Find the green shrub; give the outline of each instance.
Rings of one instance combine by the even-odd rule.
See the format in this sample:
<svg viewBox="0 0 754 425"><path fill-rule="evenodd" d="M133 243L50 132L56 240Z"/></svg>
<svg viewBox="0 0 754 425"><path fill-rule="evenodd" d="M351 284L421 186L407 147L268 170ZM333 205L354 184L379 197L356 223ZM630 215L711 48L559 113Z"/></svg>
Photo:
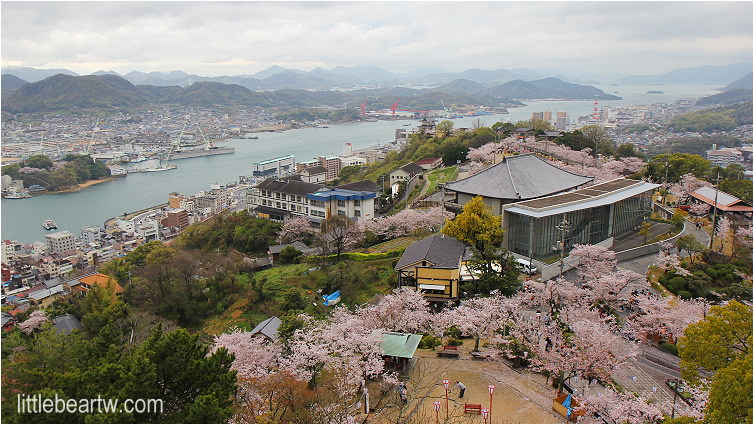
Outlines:
<svg viewBox="0 0 754 425"><path fill-rule="evenodd" d="M678 349L676 345L662 341L662 342L659 343L659 348L662 350L675 356L678 356Z"/></svg>
<svg viewBox="0 0 754 425"><path fill-rule="evenodd" d="M691 292L685 290L680 290L675 294L684 299L688 299L693 298L693 296Z"/></svg>
<svg viewBox="0 0 754 425"><path fill-rule="evenodd" d="M667 281L666 287L671 291L675 293L686 288L686 279L681 276L675 276Z"/></svg>
<svg viewBox="0 0 754 425"><path fill-rule="evenodd" d="M451 326L446 330L445 335L453 339L460 339L462 335L460 329L456 326Z"/></svg>
<svg viewBox="0 0 754 425"><path fill-rule="evenodd" d="M458 346L463 345L463 341L459 339L451 338L447 341L447 343L446 345L454 346Z"/></svg>
<svg viewBox="0 0 754 425"><path fill-rule="evenodd" d="M441 339L429 334L425 334L427 335L422 336L421 340L417 348L424 349L433 349L438 346L443 344L442 343Z"/></svg>

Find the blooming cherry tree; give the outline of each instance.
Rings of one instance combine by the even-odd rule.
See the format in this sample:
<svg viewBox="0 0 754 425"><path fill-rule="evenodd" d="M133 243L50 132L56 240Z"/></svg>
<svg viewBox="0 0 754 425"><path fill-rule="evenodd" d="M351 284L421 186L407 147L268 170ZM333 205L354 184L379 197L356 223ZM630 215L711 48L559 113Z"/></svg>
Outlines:
<svg viewBox="0 0 754 425"><path fill-rule="evenodd" d="M26 334L30 334L37 330L40 330L44 324L48 322L48 318L46 312L43 310L36 310L30 314L29 318L23 322L19 323L19 329Z"/></svg>
<svg viewBox="0 0 754 425"><path fill-rule="evenodd" d="M594 281L600 277L613 271L617 263L616 257L614 252L605 247L596 245L583 245L575 244L570 254L570 258L576 262L576 267L584 283Z"/></svg>
<svg viewBox="0 0 754 425"><path fill-rule="evenodd" d="M609 387L596 394L585 394L579 399L580 409L584 414L578 418L579 422L592 423L597 420L609 423L659 423L664 417L663 412L657 404L651 402L645 397L619 393Z"/></svg>
<svg viewBox="0 0 754 425"><path fill-rule="evenodd" d="M309 234L310 235L314 233L314 229L310 226L309 220L305 217L295 217L285 222L277 236L277 243L289 243L302 240Z"/></svg>
<svg viewBox="0 0 754 425"><path fill-rule="evenodd" d="M724 247L725 241L731 229L731 221L726 217L722 217L718 222L716 231L715 235L720 241L720 245L719 252L722 252Z"/></svg>

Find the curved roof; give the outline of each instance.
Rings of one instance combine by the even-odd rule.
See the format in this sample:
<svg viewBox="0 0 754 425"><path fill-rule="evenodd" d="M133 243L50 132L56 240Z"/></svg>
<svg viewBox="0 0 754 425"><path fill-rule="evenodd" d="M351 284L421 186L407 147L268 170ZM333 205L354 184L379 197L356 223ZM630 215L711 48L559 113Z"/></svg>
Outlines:
<svg viewBox="0 0 754 425"><path fill-rule="evenodd" d="M523 200L537 198L570 190L594 180L594 177L583 176L575 174L557 167L539 158L534 153L508 157L501 162L474 175L446 184L446 189L457 192L497 199L518 199Z"/></svg>

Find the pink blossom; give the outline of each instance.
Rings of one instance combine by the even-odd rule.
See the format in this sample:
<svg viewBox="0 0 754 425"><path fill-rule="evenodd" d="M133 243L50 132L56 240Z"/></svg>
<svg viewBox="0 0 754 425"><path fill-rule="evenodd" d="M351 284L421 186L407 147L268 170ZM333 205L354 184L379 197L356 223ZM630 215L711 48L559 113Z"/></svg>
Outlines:
<svg viewBox="0 0 754 425"><path fill-rule="evenodd" d="M282 227L279 233L278 232L277 242L282 243L289 243L303 240L306 236L314 233L314 230L306 217L295 217L285 222Z"/></svg>
<svg viewBox="0 0 754 425"><path fill-rule="evenodd" d="M596 245L583 245L575 244L570 254L569 258L573 259L576 263L576 267L584 282L592 281L608 273L612 272L617 264L617 261L614 252L605 247Z"/></svg>
<svg viewBox="0 0 754 425"><path fill-rule="evenodd" d="M672 184L668 189L669 193L681 202L684 202L689 195L691 193L702 187L712 187L712 184L704 180L698 178L692 174L688 173L681 177L678 183Z"/></svg>
<svg viewBox="0 0 754 425"><path fill-rule="evenodd" d="M26 334L30 334L37 330L42 329L43 325L48 322L48 318L46 312L43 310L36 310L30 314L29 318L23 322L19 323L19 329Z"/></svg>
<svg viewBox="0 0 754 425"><path fill-rule="evenodd" d="M213 351L219 348L225 348L236 356L231 368L237 371L239 375L248 378L260 378L268 375L277 368L277 357L281 354L282 350L281 346L276 343L268 341L260 337L252 337L251 333L236 329L229 333L225 333L215 337Z"/></svg>
<svg viewBox="0 0 754 425"><path fill-rule="evenodd" d="M663 412L657 404L650 402L645 396L636 396L632 394L621 394L608 387L596 394L585 394L578 400L585 416L579 417L578 421L590 423L597 420L609 423L656 423L664 418Z"/></svg>
<svg viewBox="0 0 754 425"><path fill-rule="evenodd" d="M706 215L709 211L710 207L707 203L696 202L691 204L689 208L689 212L693 215L697 216L701 216Z"/></svg>

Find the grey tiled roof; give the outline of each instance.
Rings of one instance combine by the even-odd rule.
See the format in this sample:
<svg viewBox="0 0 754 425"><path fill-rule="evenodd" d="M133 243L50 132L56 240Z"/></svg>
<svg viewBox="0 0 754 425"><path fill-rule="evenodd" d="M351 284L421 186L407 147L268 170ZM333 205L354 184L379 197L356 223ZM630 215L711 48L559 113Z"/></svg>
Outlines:
<svg viewBox="0 0 754 425"><path fill-rule="evenodd" d="M410 175L414 175L422 173L424 170L422 167L414 162L411 162L399 168L400 169L404 171Z"/></svg>
<svg viewBox="0 0 754 425"><path fill-rule="evenodd" d="M82 325L78 318L72 314L69 313L64 315L53 318L52 322L55 328L60 332L66 335L70 334L73 330L78 329L83 329Z"/></svg>
<svg viewBox="0 0 754 425"><path fill-rule="evenodd" d="M326 185L321 184L304 182L297 177L297 179L289 178L270 178L265 180L256 187L261 190L262 189L303 196L308 193L312 193L317 191Z"/></svg>
<svg viewBox="0 0 754 425"><path fill-rule="evenodd" d="M446 189L457 192L497 199L510 199L523 200L536 198L558 193L572 189L592 181L594 177L581 176L561 169L539 158L534 154L526 154L506 158L501 162L474 175L446 184Z"/></svg>
<svg viewBox="0 0 754 425"><path fill-rule="evenodd" d="M324 173L328 172L326 168L320 165L318 166L311 167L303 169L301 172L302 174L305 170L307 174L312 175Z"/></svg>
<svg viewBox="0 0 754 425"><path fill-rule="evenodd" d="M277 340L278 328L282 322L278 317L274 316L261 322L251 331L251 335L254 336L257 334L261 334L273 340Z"/></svg>
<svg viewBox="0 0 754 425"><path fill-rule="evenodd" d="M459 267L466 248L464 244L454 238L440 234L436 234L416 242L407 248L394 268L397 270L418 262L424 260L432 264L438 268L455 268Z"/></svg>
<svg viewBox="0 0 754 425"><path fill-rule="evenodd" d="M378 192L382 189L378 184L373 182L369 180L364 180L356 182L349 183L334 187L337 189L341 189L357 191Z"/></svg>

